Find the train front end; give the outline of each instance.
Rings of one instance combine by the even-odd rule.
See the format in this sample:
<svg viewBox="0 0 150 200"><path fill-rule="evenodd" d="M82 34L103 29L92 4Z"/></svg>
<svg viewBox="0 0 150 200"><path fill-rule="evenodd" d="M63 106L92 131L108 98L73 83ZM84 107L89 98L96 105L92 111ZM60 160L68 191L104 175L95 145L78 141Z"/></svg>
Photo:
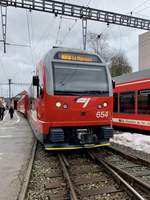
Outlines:
<svg viewBox="0 0 150 200"><path fill-rule="evenodd" d="M44 144L46 150L70 149L89 148L109 145L109 138L112 137L112 84L108 68L97 55L84 52L71 51L59 49L53 49L46 57L43 66L43 86L42 98L39 94L37 117L39 122L39 130L42 140L40 139Z"/></svg>

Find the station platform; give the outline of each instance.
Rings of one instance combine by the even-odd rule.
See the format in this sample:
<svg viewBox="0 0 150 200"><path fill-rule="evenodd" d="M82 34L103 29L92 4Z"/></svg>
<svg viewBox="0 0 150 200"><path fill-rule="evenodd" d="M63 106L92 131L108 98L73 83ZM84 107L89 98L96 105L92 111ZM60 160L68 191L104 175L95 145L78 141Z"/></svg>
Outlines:
<svg viewBox="0 0 150 200"><path fill-rule="evenodd" d="M0 121L0 200L17 200L17 198L19 194L26 170L28 162L30 158L34 141L34 137L31 129L27 121L22 115L17 113L16 111L14 114L14 118L10 120L8 111L5 111L5 116L3 121Z"/></svg>

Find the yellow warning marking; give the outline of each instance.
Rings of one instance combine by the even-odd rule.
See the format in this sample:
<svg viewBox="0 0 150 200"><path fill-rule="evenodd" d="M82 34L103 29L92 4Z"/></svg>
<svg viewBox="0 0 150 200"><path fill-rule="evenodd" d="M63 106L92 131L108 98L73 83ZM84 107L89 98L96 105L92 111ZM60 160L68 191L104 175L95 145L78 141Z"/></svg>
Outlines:
<svg viewBox="0 0 150 200"><path fill-rule="evenodd" d="M45 148L45 150L73 150L78 149L89 148L93 148L105 146L109 146L111 144L109 143L105 144L101 144L95 145L94 146L92 145L88 145L76 147L55 147Z"/></svg>

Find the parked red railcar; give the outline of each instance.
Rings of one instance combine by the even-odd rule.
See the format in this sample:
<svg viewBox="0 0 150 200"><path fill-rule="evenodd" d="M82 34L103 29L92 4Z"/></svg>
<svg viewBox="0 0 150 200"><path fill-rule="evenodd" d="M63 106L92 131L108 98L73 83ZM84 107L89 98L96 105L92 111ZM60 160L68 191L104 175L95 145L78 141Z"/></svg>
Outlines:
<svg viewBox="0 0 150 200"><path fill-rule="evenodd" d="M112 108L113 106L112 83L108 68L103 62L101 58L95 54L83 51L61 48L54 48L48 52L37 66L36 71L36 76L33 77L33 84L30 89L30 93L28 111L28 117L36 136L44 145L46 150L71 149L75 149L89 147L95 147L107 145L109 144L109 138L112 137Z"/></svg>
<svg viewBox="0 0 150 200"><path fill-rule="evenodd" d="M115 79L116 83L116 87L114 90L114 106L113 121L113 125L115 126L129 128L150 131L150 69L146 70L145 70L126 75L120 76Z"/></svg>

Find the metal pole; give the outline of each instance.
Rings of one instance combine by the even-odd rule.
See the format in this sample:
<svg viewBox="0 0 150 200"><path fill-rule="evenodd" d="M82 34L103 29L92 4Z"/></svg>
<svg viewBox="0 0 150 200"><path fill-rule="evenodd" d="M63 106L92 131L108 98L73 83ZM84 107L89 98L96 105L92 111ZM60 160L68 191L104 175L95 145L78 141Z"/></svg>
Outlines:
<svg viewBox="0 0 150 200"><path fill-rule="evenodd" d="M11 87L12 81L11 83L12 79L8 79L9 89L9 105L11 102Z"/></svg>
<svg viewBox="0 0 150 200"><path fill-rule="evenodd" d="M82 21L82 27L83 41L83 49L86 50L87 34L87 19L83 18Z"/></svg>
<svg viewBox="0 0 150 200"><path fill-rule="evenodd" d="M96 39L97 43L97 47L96 51L98 52L96 52L98 55L99 51L99 41L102 35L102 33L101 33L97 35Z"/></svg>
<svg viewBox="0 0 150 200"><path fill-rule="evenodd" d="M6 40L7 26L7 5L1 5L1 14L2 28L3 41L4 47L4 53L6 53Z"/></svg>

